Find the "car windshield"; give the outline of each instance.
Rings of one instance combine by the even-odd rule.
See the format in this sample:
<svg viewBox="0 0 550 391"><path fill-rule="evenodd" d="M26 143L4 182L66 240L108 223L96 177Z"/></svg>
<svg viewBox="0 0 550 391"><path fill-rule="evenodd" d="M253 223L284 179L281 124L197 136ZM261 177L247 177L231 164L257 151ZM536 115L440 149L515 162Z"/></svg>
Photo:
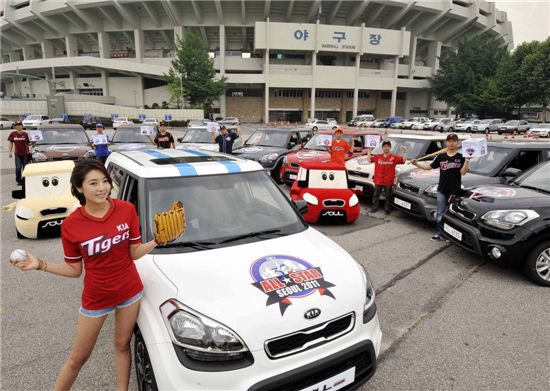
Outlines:
<svg viewBox="0 0 550 391"><path fill-rule="evenodd" d="M538 125L533 125L533 128L536 129L550 129L550 124L536 124Z"/></svg>
<svg viewBox="0 0 550 391"><path fill-rule="evenodd" d="M151 139L147 136L140 133L140 128L127 129L118 128L114 134L112 138L112 143L151 143Z"/></svg>
<svg viewBox="0 0 550 391"><path fill-rule="evenodd" d="M504 125L508 125L513 126L518 125L519 121L515 120L509 120L511 121L507 121Z"/></svg>
<svg viewBox="0 0 550 391"><path fill-rule="evenodd" d="M84 130L76 129L41 129L42 136L43 140L38 140L37 143L38 145L47 144L86 144L90 143Z"/></svg>
<svg viewBox="0 0 550 391"><path fill-rule="evenodd" d="M185 143L210 143L212 142L211 137L211 133L209 132L205 129L190 129L185 135L183 138L182 142Z"/></svg>
<svg viewBox="0 0 550 391"><path fill-rule="evenodd" d="M129 120L126 118L128 117L118 117L114 120L120 122Z"/></svg>
<svg viewBox="0 0 550 391"><path fill-rule="evenodd" d="M236 174L186 177L154 178L147 181L148 194L146 208L148 215L146 221L154 222L154 214L167 210L176 199L184 204L187 223L185 233L176 241L166 246L185 251L187 242L191 248L194 241L199 246L207 244L215 246L221 242L230 242L241 243L238 237L244 236L249 237L254 236L260 239L268 239L278 236L293 234L304 230L306 227L285 196L264 171L257 171ZM147 227L147 238L152 238L153 222Z"/></svg>
<svg viewBox="0 0 550 391"><path fill-rule="evenodd" d="M191 126L200 126L204 125L205 121L199 120L193 120L188 123L189 128Z"/></svg>
<svg viewBox="0 0 550 391"><path fill-rule="evenodd" d="M24 119L27 120L39 120L40 118L40 116L36 115L30 115L32 116L28 116L28 117Z"/></svg>
<svg viewBox="0 0 550 391"><path fill-rule="evenodd" d="M262 146L267 146L285 148L287 147L290 134L290 132L281 132L264 130L260 130L253 133L251 137L247 140L245 146L251 145Z"/></svg>
<svg viewBox="0 0 550 391"><path fill-rule="evenodd" d="M511 149L503 148L499 148L489 147L486 155L481 157L472 159L469 163L469 171L476 174L483 175L488 175L492 172L499 167L501 167L512 151Z"/></svg>
<svg viewBox="0 0 550 391"><path fill-rule="evenodd" d="M156 119L150 118L152 119L146 119L142 122L144 123L148 122L155 123L157 122Z"/></svg>
<svg viewBox="0 0 550 391"><path fill-rule="evenodd" d="M311 138L304 147L304 149L326 151L326 147L323 145L319 145L320 134L318 133ZM352 144L352 137L349 135L343 135L342 138L344 140L351 146Z"/></svg>
<svg viewBox="0 0 550 391"><path fill-rule="evenodd" d="M520 175L514 179L513 183L522 187L538 190L545 192L550 194L550 161L547 161Z"/></svg>
<svg viewBox="0 0 550 391"><path fill-rule="evenodd" d="M493 120L487 119L489 120L482 120L478 123L481 124L487 124L491 122Z"/></svg>
<svg viewBox="0 0 550 391"><path fill-rule="evenodd" d="M390 137L388 141L391 141L391 148L390 153L395 154L403 154L400 150L400 146L405 146L408 148L407 159L411 160L419 157L425 154L428 144L432 141L426 140L405 138L395 137ZM373 156L374 155L382 153L382 148L381 144L372 151Z"/></svg>

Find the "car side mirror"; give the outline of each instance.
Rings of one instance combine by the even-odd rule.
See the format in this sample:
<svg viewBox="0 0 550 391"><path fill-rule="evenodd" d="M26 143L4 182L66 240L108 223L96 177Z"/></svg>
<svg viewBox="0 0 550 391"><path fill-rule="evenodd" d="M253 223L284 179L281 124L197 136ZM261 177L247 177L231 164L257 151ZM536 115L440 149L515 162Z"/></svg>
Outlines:
<svg viewBox="0 0 550 391"><path fill-rule="evenodd" d="M521 173L522 172L521 170L516 168L509 167L504 171L503 176L506 177L514 177Z"/></svg>
<svg viewBox="0 0 550 391"><path fill-rule="evenodd" d="M298 187L301 188L307 188L308 184L306 180L299 180L297 181L296 182Z"/></svg>
<svg viewBox="0 0 550 391"><path fill-rule="evenodd" d="M12 198L15 199L23 199L24 197L24 191L22 190L13 190L12 193Z"/></svg>
<svg viewBox="0 0 550 391"><path fill-rule="evenodd" d="M297 200L292 202L294 203L294 204L297 209L298 209L299 213L303 215L304 214L308 212L308 205L307 201L303 200Z"/></svg>

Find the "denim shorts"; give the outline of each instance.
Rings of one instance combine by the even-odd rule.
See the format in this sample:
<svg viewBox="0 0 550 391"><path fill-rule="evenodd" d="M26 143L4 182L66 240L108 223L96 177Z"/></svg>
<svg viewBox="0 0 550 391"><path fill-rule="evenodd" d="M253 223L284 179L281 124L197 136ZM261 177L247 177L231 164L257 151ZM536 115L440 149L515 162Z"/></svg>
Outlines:
<svg viewBox="0 0 550 391"><path fill-rule="evenodd" d="M87 317L93 318L97 318L114 313L118 309L126 307L131 305L137 302L141 299L143 295L143 290L136 295L129 299L115 306L103 309L95 310L87 310L80 306L79 313Z"/></svg>

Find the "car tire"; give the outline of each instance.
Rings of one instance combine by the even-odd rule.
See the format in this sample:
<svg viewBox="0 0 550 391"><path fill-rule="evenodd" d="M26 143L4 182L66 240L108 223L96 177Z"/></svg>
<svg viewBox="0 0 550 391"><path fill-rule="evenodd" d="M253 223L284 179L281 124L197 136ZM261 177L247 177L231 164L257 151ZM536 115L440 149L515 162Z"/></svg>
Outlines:
<svg viewBox="0 0 550 391"><path fill-rule="evenodd" d="M282 161L278 163L272 171L271 174L272 178L274 179L277 184L282 184L283 182L280 177L280 174L282 165Z"/></svg>
<svg viewBox="0 0 550 391"><path fill-rule="evenodd" d="M317 132L318 128L319 127L314 126L312 129L313 132Z"/></svg>
<svg viewBox="0 0 550 391"><path fill-rule="evenodd" d="M488 132L490 132L490 130L491 129L487 128L483 131Z"/></svg>
<svg viewBox="0 0 550 391"><path fill-rule="evenodd" d="M337 126L333 126L332 129L332 130L336 130L337 128Z"/></svg>
<svg viewBox="0 0 550 391"><path fill-rule="evenodd" d="M528 278L535 283L542 286L550 287L550 241L547 240L531 250L523 264L523 271L527 278ZM537 271L537 265L541 268L546 268L542 270Z"/></svg>
<svg viewBox="0 0 550 391"><path fill-rule="evenodd" d="M502 135L502 132L501 131L497 131L498 136L499 135Z"/></svg>
<svg viewBox="0 0 550 391"><path fill-rule="evenodd" d="M139 391L158 391L158 388L152 366L144 340L138 327L134 332L134 359L137 382Z"/></svg>
<svg viewBox="0 0 550 391"><path fill-rule="evenodd" d="M24 237L17 229L16 227L16 234L18 239L25 239L25 235Z"/></svg>
<svg viewBox="0 0 550 391"><path fill-rule="evenodd" d="M466 133L470 133L471 132L471 128L469 127L467 128L466 129Z"/></svg>

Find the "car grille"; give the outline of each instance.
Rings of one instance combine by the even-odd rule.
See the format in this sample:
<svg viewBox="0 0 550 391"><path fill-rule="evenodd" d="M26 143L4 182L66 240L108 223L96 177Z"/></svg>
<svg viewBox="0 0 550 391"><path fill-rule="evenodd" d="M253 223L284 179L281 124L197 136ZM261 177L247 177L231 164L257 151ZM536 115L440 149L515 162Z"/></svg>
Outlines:
<svg viewBox="0 0 550 391"><path fill-rule="evenodd" d="M369 178L370 174L368 173L357 171L352 170L348 170L349 175L357 176L360 177Z"/></svg>
<svg viewBox="0 0 550 391"><path fill-rule="evenodd" d="M398 182L398 187L405 190L416 193L419 193L420 189L418 187L402 182Z"/></svg>
<svg viewBox="0 0 550 391"><path fill-rule="evenodd" d="M328 199L323 201L323 205L326 207L344 207L345 205L345 201L340 199Z"/></svg>
<svg viewBox="0 0 550 391"><path fill-rule="evenodd" d="M476 215L475 213L469 211L455 203L452 203L449 207L450 212L458 217L463 220L468 222L472 222L475 219Z"/></svg>
<svg viewBox="0 0 550 391"><path fill-rule="evenodd" d="M351 313L329 321L294 333L266 341L265 346L265 350L267 354L271 359L275 359L295 354L324 344L340 337L352 330L355 324L355 313Z"/></svg>
<svg viewBox="0 0 550 391"><path fill-rule="evenodd" d="M43 216L45 216L57 214L63 214L67 212L67 208L59 207L61 208L47 209L41 210L40 213Z"/></svg>

